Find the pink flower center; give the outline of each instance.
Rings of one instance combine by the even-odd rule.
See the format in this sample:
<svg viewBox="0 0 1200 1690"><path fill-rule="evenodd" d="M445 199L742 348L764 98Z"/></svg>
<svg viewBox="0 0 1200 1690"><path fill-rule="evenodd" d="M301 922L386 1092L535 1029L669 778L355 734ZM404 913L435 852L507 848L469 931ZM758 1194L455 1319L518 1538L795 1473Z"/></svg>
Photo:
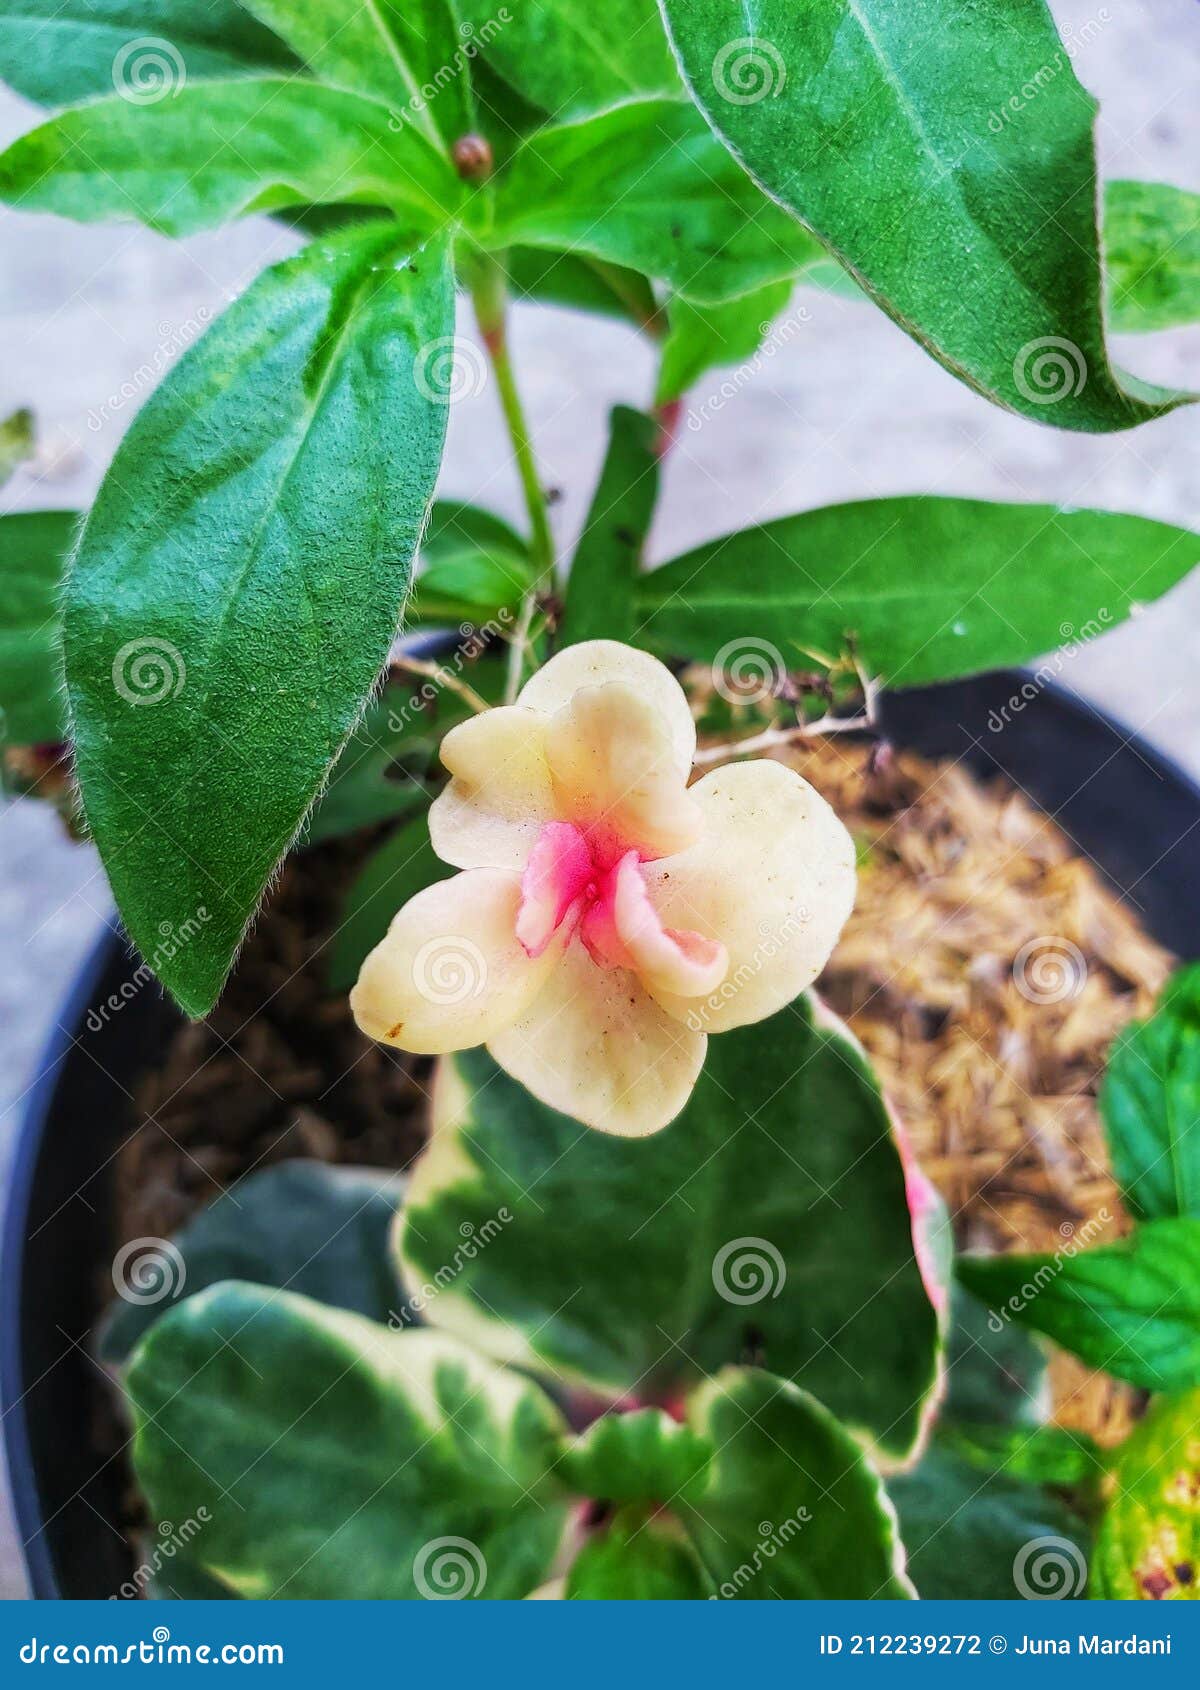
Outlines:
<svg viewBox="0 0 1200 1690"><path fill-rule="evenodd" d="M603 967L631 969L649 986L684 996L699 996L715 990L728 970L726 947L696 932L665 928L653 905L639 852L632 848L615 857L572 823L551 821L542 827L524 871L515 934L530 957L541 956L561 927L580 936L594 962Z"/></svg>

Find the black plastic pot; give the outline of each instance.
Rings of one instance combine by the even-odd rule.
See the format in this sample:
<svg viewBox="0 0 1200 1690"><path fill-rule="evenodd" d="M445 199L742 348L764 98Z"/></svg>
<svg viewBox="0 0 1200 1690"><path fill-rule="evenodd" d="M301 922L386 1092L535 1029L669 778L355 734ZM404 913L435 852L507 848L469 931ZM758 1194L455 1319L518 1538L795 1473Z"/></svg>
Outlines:
<svg viewBox="0 0 1200 1690"><path fill-rule="evenodd" d="M111 1229L110 1176L135 1079L159 1058L176 1016L152 985L141 986L117 1013L98 1024L92 1012L131 980L137 965L116 935L106 935L76 983L26 1105L5 1222L0 1299L0 1394L16 1515L35 1596L95 1599L115 1593L129 1574L130 1558L116 1525L119 1475L115 1462L97 1472L91 1430L106 1408L109 1386L87 1352L116 1245ZM980 775L1004 774L1049 815L1131 903L1150 934L1184 958L1200 956L1200 904L1196 903L1194 866L1200 842L1200 788L1169 762L1091 707L1017 672L1002 672L960 683L898 694L884 701L884 727L896 743L934 757L960 757Z"/></svg>

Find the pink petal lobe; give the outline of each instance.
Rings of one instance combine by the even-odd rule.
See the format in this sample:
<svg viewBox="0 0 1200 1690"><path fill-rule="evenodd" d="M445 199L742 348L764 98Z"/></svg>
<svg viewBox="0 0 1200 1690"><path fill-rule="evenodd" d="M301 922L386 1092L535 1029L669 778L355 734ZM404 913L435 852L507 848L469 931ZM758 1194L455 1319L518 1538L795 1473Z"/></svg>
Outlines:
<svg viewBox="0 0 1200 1690"><path fill-rule="evenodd" d="M521 900L516 923L517 937L531 959L541 956L572 907L586 890L593 877L592 857L582 831L570 823L556 821L543 824L521 878Z"/></svg>
<svg viewBox="0 0 1200 1690"><path fill-rule="evenodd" d="M649 986L685 997L699 997L714 991L724 978L729 965L725 946L694 931L666 928L652 902L636 852L630 851L621 860L605 885L605 901L611 903L611 916L615 937L630 966Z"/></svg>

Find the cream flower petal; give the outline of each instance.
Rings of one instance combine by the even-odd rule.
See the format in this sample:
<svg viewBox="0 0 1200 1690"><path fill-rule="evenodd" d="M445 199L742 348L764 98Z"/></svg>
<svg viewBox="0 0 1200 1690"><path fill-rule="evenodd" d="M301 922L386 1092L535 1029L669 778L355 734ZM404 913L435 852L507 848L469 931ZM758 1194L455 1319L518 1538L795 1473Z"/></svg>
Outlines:
<svg viewBox="0 0 1200 1690"><path fill-rule="evenodd" d="M686 848L698 838L701 823L698 808L686 791L686 781L675 766L669 718L659 706L622 681L581 688L547 721L544 751L560 812L585 831L601 865L610 867L632 846L644 860L667 856Z"/></svg>
<svg viewBox="0 0 1200 1690"><path fill-rule="evenodd" d="M473 868L423 890L400 909L386 936L367 957L351 995L351 1010L360 1029L372 1039L418 1054L441 1054L483 1044L526 1011L559 961L563 947L552 943L540 958L532 959L516 937L516 920L521 897L519 875L506 871Z"/></svg>
<svg viewBox="0 0 1200 1690"><path fill-rule="evenodd" d="M693 932L665 928L653 904L635 851L629 852L611 874L606 897L594 903L588 911L580 934L596 960L616 961L635 972L648 990L693 998L713 992L724 978L729 964L725 946Z"/></svg>
<svg viewBox="0 0 1200 1690"><path fill-rule="evenodd" d="M675 768L685 783L690 773L696 746L696 730L684 692L665 665L645 652L614 641L598 640L573 645L558 653L527 681L517 700L523 706L552 716L581 689L620 681L662 713L667 726Z"/></svg>
<svg viewBox="0 0 1200 1690"><path fill-rule="evenodd" d="M850 836L826 801L794 771L770 760L730 764L707 775L689 790L702 810L704 830L699 842L678 856L643 866L650 897L664 925L692 930L727 947L730 962L723 982L710 996L698 1000L655 991L656 1000L690 1025L714 1034L761 1020L791 1001L814 980L826 962L854 903L856 854Z"/></svg>
<svg viewBox="0 0 1200 1690"><path fill-rule="evenodd" d="M572 941L543 991L519 1019L488 1041L491 1055L504 1069L544 1103L585 1124L620 1136L640 1137L659 1131L679 1113L690 1095L703 1064L707 1043L706 1035L682 1024L654 1002L631 972L596 966L579 939Z"/></svg>
<svg viewBox="0 0 1200 1690"><path fill-rule="evenodd" d="M452 728L442 742L441 759L453 778L432 805L428 817L433 850L444 861L460 868L523 868L543 824L558 815L544 752L546 722L537 712L518 706L503 706L484 712Z"/></svg>

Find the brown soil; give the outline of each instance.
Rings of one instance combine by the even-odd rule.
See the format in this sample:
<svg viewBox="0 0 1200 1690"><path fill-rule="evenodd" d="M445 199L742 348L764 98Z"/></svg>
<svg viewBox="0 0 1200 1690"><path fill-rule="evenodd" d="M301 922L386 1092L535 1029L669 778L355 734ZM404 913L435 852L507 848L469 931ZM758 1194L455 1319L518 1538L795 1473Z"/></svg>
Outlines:
<svg viewBox="0 0 1200 1690"><path fill-rule="evenodd" d="M863 861L857 907L821 984L827 999L848 1019L874 1060L924 1166L949 1204L960 1246L1052 1250L1096 1243L1125 1225L1108 1167L1095 1101L1108 1046L1130 1017L1146 1015L1171 963L1052 823L1007 786L982 786L960 765L880 753L863 743L828 737L781 753L827 796L859 840ZM428 1064L368 1044L353 1026L344 999L329 997L324 985L324 942L365 846L360 842L322 847L291 859L220 1006L207 1023L179 1028L162 1067L144 1078L135 1102L141 1123L120 1155L117 1221L121 1237L168 1235L236 1177L294 1155L403 1169L423 1143ZM1109 1439L1128 1425L1129 1394L1063 1358L1054 1375L1059 1418Z"/></svg>

